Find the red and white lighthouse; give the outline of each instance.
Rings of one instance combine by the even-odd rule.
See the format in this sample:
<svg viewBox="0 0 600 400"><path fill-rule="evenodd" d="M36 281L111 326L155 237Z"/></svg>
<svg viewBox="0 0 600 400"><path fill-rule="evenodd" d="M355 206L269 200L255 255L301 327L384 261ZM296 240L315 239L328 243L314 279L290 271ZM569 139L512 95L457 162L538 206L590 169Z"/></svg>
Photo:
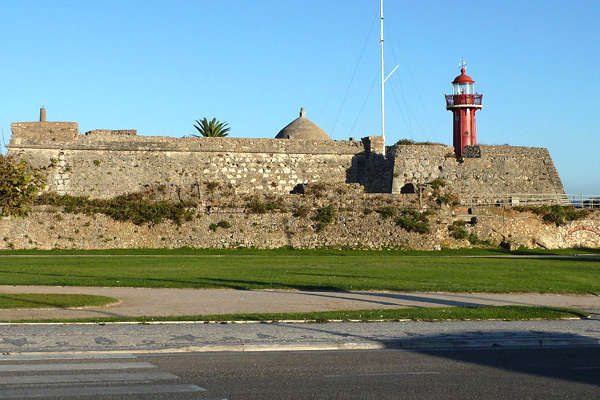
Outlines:
<svg viewBox="0 0 600 400"><path fill-rule="evenodd" d="M453 144L457 158L462 157L462 151L466 145L477 145L476 126L476 120L475 115L476 111L482 108L482 94L479 94L474 91L474 81L470 76L466 75L466 63L461 60L461 75L457 76L452 83L453 87L453 91L452 95L445 95L446 99L447 110L451 110L453 114Z"/></svg>

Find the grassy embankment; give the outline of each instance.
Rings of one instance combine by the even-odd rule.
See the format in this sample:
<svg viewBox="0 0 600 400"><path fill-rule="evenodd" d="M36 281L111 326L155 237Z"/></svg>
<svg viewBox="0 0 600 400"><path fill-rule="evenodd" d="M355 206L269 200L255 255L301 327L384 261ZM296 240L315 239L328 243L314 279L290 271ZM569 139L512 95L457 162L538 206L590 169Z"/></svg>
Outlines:
<svg viewBox="0 0 600 400"><path fill-rule="evenodd" d="M494 257L517 255L494 250L483 250L431 252L303 250L181 250L48 251L8 251L0 253L0 283L8 285L33 285L192 288L343 290L474 292L600 293L600 257L576 257L576 250L544 252L524 252L527 258ZM598 250L579 250L578 253L600 253Z"/></svg>

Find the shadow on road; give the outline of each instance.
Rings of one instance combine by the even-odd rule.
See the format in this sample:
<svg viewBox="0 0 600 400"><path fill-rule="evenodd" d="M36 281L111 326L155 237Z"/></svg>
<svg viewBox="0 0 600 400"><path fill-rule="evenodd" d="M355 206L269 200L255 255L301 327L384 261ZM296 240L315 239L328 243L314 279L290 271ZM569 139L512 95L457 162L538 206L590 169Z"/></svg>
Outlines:
<svg viewBox="0 0 600 400"><path fill-rule="evenodd" d="M595 338L569 333L544 332L540 331L467 331L459 333L426 334L403 332L404 336L394 340L387 338L377 342L385 349L418 352L465 363L476 364L526 374L539 375L547 378L568 380L579 383L600 386L600 346ZM371 336L366 336L344 332L334 332L327 329L327 325L304 325L287 325L290 329L311 332L329 333L337 336L340 343L348 343L370 341L378 341ZM567 355L573 352L580 353L576 361L571 362ZM489 350L498 350L494 357L489 357Z"/></svg>

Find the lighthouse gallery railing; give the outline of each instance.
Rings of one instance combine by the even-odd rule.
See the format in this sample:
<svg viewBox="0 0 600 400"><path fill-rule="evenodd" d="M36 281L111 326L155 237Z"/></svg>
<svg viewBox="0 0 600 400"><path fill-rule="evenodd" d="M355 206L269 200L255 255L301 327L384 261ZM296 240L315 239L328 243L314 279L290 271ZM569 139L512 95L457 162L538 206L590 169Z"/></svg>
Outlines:
<svg viewBox="0 0 600 400"><path fill-rule="evenodd" d="M452 107L460 105L469 105L482 106L482 100L483 94L458 94L456 95L445 95L446 99L447 107Z"/></svg>

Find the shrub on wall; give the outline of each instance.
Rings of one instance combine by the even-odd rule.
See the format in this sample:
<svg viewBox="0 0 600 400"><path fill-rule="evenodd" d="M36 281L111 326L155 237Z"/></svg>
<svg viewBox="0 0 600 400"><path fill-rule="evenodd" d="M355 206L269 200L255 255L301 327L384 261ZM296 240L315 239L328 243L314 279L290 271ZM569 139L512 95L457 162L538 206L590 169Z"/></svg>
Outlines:
<svg viewBox="0 0 600 400"><path fill-rule="evenodd" d="M557 226L565 225L566 223L584 218L589 215L590 211L589 209L577 209L573 206L551 205L543 205L541 206L519 206L512 208L517 211L529 211L541 216L544 223L549 224L554 224Z"/></svg>
<svg viewBox="0 0 600 400"><path fill-rule="evenodd" d="M466 239L469 237L469 233L465 227L465 225L463 221L454 221L454 223L450 225L448 225L448 230L450 234L450 236L454 238L459 240Z"/></svg>
<svg viewBox="0 0 600 400"><path fill-rule="evenodd" d="M299 218L304 218L308 216L309 211L308 207L302 206L300 206L293 210L293 216Z"/></svg>
<svg viewBox="0 0 600 400"><path fill-rule="evenodd" d="M317 197L318 198L325 197L326 193L328 189L328 185L326 183L320 182L316 182L314 183L310 183L306 185L305 190L305 194L311 196Z"/></svg>
<svg viewBox="0 0 600 400"><path fill-rule="evenodd" d="M265 214L265 213L277 210L281 210L284 211L285 207L281 199L272 200L274 201L262 202L257 199L251 199L247 204L247 212L257 214Z"/></svg>
<svg viewBox="0 0 600 400"><path fill-rule="evenodd" d="M453 207L459 205L460 203L459 199L457 194L452 193L448 193L446 194L440 195L436 198L436 202L440 205L445 204L451 207Z"/></svg>
<svg viewBox="0 0 600 400"><path fill-rule="evenodd" d="M325 206L327 207L322 207L316 210L316 214L312 219L317 222L316 229L317 232L321 232L332 222L335 215L335 209L331 206Z"/></svg>
<svg viewBox="0 0 600 400"><path fill-rule="evenodd" d="M37 193L43 188L46 181L45 168L33 168L24 160L17 160L0 154L0 216L18 216L22 217L28 215Z"/></svg>
<svg viewBox="0 0 600 400"><path fill-rule="evenodd" d="M400 211L400 216L396 218L395 223L400 227L405 230L409 232L415 232L423 234L430 232L430 229L427 217L428 213L422 213L415 210L409 209L405 209Z"/></svg>
<svg viewBox="0 0 600 400"><path fill-rule="evenodd" d="M429 141L423 142L419 142L409 139L408 139L404 138L406 139L401 139L394 145L444 145L440 143L430 142Z"/></svg>
<svg viewBox="0 0 600 400"><path fill-rule="evenodd" d="M383 219L389 219L395 217L397 213L396 209L392 207L388 206L384 207L376 210L375 211L380 214Z"/></svg>
<svg viewBox="0 0 600 400"><path fill-rule="evenodd" d="M438 191L442 188L446 186L446 182L438 177L430 182L430 185L433 190L437 192Z"/></svg>
<svg viewBox="0 0 600 400"><path fill-rule="evenodd" d="M55 193L45 193L37 198L35 203L39 205L51 205L63 207L63 211L67 213L83 213L89 215L96 213L102 213L118 221L129 221L137 225L148 224L156 224L168 220L180 225L184 220L192 220L194 213L187 208L194 206L194 203L165 201L151 201L143 198L142 193L134 193L118 196L112 199L92 199L82 196L59 195Z"/></svg>

